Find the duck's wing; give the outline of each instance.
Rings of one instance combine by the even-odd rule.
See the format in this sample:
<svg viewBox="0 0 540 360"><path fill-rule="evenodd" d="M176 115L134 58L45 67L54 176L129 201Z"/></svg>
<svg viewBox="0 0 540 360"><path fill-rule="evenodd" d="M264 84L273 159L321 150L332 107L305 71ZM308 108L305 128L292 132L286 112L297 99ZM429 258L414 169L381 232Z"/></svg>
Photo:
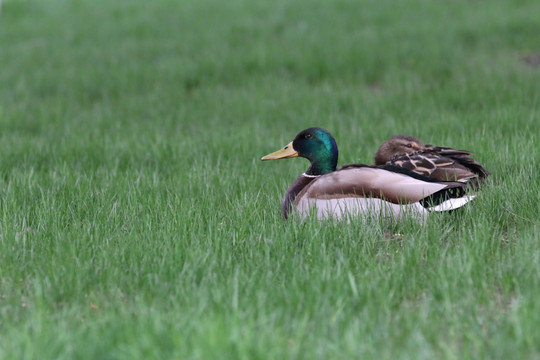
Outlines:
<svg viewBox="0 0 540 360"><path fill-rule="evenodd" d="M476 174L481 181L491 174L481 163L472 158L472 153L466 150L460 150L448 147L430 145L426 145L422 152L429 154L433 154L453 160L457 164L458 164Z"/></svg>
<svg viewBox="0 0 540 360"><path fill-rule="evenodd" d="M391 203L400 205L418 203L427 208L441 203L451 198L463 197L465 190L464 184L456 182L443 182L423 177L407 170L396 166L376 166L354 165L343 167L336 171L321 176L304 188L298 195L295 202L299 203L303 198L316 199L359 198L372 198L381 199Z"/></svg>
<svg viewBox="0 0 540 360"><path fill-rule="evenodd" d="M452 155L445 156L433 151L422 151L417 153L396 155L387 163L405 168L423 176L434 178L443 181L453 181L468 182L474 179L483 178L489 174L480 164L461 151Z"/></svg>
<svg viewBox="0 0 540 360"><path fill-rule="evenodd" d="M465 150L455 149L453 148L428 144L429 145L425 145L421 151L434 152L444 156L472 156L473 154L472 152Z"/></svg>

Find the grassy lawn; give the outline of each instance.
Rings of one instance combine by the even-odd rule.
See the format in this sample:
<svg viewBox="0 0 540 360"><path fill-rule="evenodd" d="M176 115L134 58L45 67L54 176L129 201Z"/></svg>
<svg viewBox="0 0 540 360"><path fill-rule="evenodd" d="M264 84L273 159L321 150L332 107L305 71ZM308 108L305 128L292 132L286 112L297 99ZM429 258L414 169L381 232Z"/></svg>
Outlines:
<svg viewBox="0 0 540 360"><path fill-rule="evenodd" d="M239 0L133 1L3 0L0 17L0 359L540 359L540 244L539 240L540 156L540 1L467 1ZM288 186L309 164L303 158L260 163L260 157L288 143L300 129L319 125L332 131L340 148L340 163L370 162L379 144L395 133L408 133L430 143L471 150L492 174L480 196L464 209L450 214L435 214L422 226L409 219L395 225L381 221L348 224L281 219L280 200Z"/></svg>

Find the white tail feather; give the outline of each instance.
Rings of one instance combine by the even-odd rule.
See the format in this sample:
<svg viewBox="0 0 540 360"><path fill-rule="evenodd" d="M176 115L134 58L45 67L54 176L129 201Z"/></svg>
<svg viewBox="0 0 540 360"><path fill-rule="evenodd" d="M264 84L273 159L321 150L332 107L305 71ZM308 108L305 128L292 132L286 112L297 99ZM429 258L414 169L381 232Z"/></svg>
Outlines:
<svg viewBox="0 0 540 360"><path fill-rule="evenodd" d="M430 211L441 212L446 211L453 210L461 207L476 197L476 195L468 195L470 196L466 196L458 198L454 198L447 200L436 206L434 206L427 209Z"/></svg>

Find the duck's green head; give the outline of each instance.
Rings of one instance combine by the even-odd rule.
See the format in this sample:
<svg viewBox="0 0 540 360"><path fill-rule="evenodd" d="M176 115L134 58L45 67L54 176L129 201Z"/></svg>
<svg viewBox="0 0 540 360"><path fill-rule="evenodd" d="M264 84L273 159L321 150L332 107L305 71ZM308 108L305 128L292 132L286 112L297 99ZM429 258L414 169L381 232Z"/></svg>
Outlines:
<svg viewBox="0 0 540 360"><path fill-rule="evenodd" d="M309 175L320 175L335 171L338 159L338 150L336 142L332 135L327 130L317 127L312 127L302 131L296 136L294 140L281 149L265 156L260 160L271 160L294 157L302 157L306 158L311 162L311 166L305 173Z"/></svg>

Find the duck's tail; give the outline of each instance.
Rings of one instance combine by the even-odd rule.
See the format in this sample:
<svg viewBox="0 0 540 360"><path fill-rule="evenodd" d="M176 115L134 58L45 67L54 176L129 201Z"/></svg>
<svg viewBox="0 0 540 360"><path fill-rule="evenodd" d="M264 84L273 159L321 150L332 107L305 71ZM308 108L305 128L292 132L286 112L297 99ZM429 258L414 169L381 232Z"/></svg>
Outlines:
<svg viewBox="0 0 540 360"><path fill-rule="evenodd" d="M474 199L477 195L466 195L461 197L455 198L450 198L435 206L429 207L427 209L428 211L439 212L454 210L463 206Z"/></svg>

